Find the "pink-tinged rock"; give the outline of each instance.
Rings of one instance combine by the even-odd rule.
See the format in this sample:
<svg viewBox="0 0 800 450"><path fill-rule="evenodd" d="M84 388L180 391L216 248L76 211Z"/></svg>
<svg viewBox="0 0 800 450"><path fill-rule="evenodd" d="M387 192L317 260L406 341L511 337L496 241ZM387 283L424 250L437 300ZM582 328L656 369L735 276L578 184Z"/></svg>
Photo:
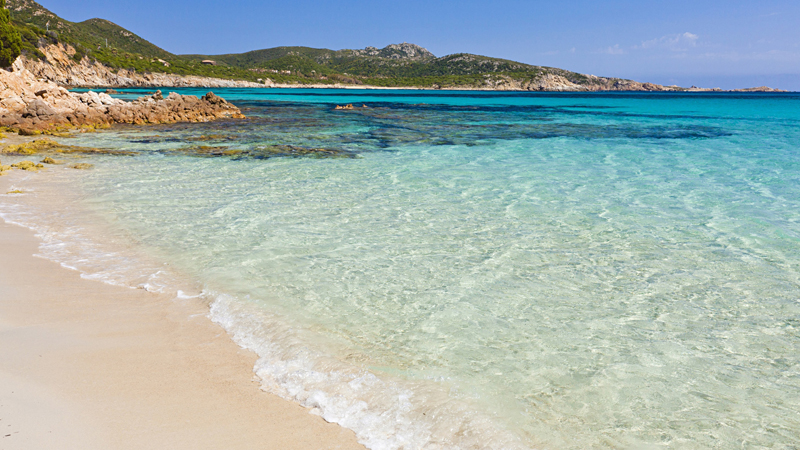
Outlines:
<svg viewBox="0 0 800 450"><path fill-rule="evenodd" d="M142 97L130 102L114 98L105 93L90 92L82 93L72 93L52 82L38 79L17 60L11 72L0 70L0 125L18 129L26 133L34 133L38 130L44 130L57 126L75 126L119 123L140 124L150 124L184 122L205 122L223 118L243 118L241 111L235 106L210 92L201 99L193 96L185 96L172 92L165 99L160 91L154 95Z"/></svg>

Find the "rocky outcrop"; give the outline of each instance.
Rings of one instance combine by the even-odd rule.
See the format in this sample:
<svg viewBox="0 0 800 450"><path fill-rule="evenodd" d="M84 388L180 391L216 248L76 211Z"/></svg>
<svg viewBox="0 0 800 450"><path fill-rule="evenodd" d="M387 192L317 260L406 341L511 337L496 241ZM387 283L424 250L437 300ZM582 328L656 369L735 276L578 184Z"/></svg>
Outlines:
<svg viewBox="0 0 800 450"><path fill-rule="evenodd" d="M0 125L32 133L57 127L72 127L88 125L106 125L116 123L143 124L186 122L203 122L224 118L244 118L238 108L212 93L200 98L172 93L165 98L160 91L151 96L142 97L131 102L113 98L107 94L94 92L72 93L52 82L39 79L17 60L11 72L0 70Z"/></svg>
<svg viewBox="0 0 800 450"><path fill-rule="evenodd" d="M675 87L667 87L650 83L642 83L629 80L602 78L590 75L585 76L586 80L580 84L569 80L565 76L552 73L543 73L536 78L523 81L506 75L492 74L485 75L483 89L490 90L517 91L553 91L557 92L564 91L674 91L683 89Z"/></svg>
<svg viewBox="0 0 800 450"><path fill-rule="evenodd" d="M522 89L532 91L573 91L584 90L583 86L574 83L559 75L551 74L545 74L545 75L527 83L522 84Z"/></svg>
<svg viewBox="0 0 800 450"><path fill-rule="evenodd" d="M766 86L761 86L759 87L758 87L738 89L733 90L733 92L786 92L788 91L768 87Z"/></svg>
<svg viewBox="0 0 800 450"><path fill-rule="evenodd" d="M404 42L400 44L392 44L380 49L369 46L361 50L344 50L339 53L350 53L354 56L371 56L399 60L423 60L434 59L435 55L423 47L413 44Z"/></svg>
<svg viewBox="0 0 800 450"><path fill-rule="evenodd" d="M486 75L484 83L488 89L495 90L526 91L582 91L587 90L585 87L571 82L562 76L551 74L546 74L533 80L521 81L505 75Z"/></svg>
<svg viewBox="0 0 800 450"><path fill-rule="evenodd" d="M143 124L152 123L199 122L204 122L227 117L240 118L244 117L237 107L233 106L223 99L210 92L201 98L180 95L176 93L171 93L164 99L160 91L151 97L142 97L132 102L116 103L107 107L105 113L110 122L115 123Z"/></svg>
<svg viewBox="0 0 800 450"><path fill-rule="evenodd" d="M106 66L98 62L94 62L85 57L78 62L72 59L75 54L75 49L68 45L58 44L39 48L47 58L42 60L32 59L22 56L18 61L21 66L30 72L37 78L51 81L63 86L72 87L192 87L224 88L243 87L264 87L264 84L245 81L156 73L138 73L124 69L114 72ZM266 85L272 83L268 79Z"/></svg>

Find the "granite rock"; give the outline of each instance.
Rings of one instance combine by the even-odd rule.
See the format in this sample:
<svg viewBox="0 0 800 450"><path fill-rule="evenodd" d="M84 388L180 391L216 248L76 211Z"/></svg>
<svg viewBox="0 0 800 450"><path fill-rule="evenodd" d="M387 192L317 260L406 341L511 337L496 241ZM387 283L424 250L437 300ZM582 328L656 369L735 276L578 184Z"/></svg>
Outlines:
<svg viewBox="0 0 800 450"><path fill-rule="evenodd" d="M144 124L187 122L204 122L224 118L243 118L241 111L235 106L210 92L201 98L170 93L165 99L160 91L151 96L145 96L131 102L116 99L105 93L92 92L72 93L54 82L39 79L22 64L18 58L11 71L0 70L0 125L20 130L22 134L33 134L58 127L72 127L88 125L107 125L115 123Z"/></svg>

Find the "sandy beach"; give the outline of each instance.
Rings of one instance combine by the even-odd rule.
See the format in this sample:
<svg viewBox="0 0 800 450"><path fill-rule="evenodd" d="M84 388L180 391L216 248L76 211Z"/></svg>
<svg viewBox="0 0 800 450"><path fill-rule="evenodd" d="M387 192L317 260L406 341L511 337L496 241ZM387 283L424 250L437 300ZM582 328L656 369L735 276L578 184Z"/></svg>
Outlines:
<svg viewBox="0 0 800 450"><path fill-rule="evenodd" d="M40 242L31 230L0 221L0 435L0 447L4 450L57 448L65 449L362 449L353 432L327 422L298 405L261 391L252 372L256 355L235 345L221 328L207 319L207 307L193 300L179 300L145 291L113 286L80 278L80 274L34 255ZM11 177L0 178L0 191L6 193Z"/></svg>

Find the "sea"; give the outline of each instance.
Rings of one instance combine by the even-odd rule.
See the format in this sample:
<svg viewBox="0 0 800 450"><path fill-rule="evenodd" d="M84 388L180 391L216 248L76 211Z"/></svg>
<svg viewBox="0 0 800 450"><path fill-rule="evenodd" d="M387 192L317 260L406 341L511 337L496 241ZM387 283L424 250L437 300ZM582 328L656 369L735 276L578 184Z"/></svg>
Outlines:
<svg viewBox="0 0 800 450"><path fill-rule="evenodd" d="M97 156L61 155L95 166L86 172L55 166L16 182L25 194L0 195L0 217L33 228L43 240L39 254L106 283L174 294L175 300L207 302L209 314L240 345L259 355L254 370L264 390L306 406L310 412L354 431L359 441L371 450L572 449L800 449L800 93L542 93L452 91L295 89L214 89L217 94L240 107L248 118L199 124L123 126L56 139L65 144L103 149ZM129 100L150 91L134 88L114 95ZM186 95L204 95L206 90L164 88Z"/></svg>

